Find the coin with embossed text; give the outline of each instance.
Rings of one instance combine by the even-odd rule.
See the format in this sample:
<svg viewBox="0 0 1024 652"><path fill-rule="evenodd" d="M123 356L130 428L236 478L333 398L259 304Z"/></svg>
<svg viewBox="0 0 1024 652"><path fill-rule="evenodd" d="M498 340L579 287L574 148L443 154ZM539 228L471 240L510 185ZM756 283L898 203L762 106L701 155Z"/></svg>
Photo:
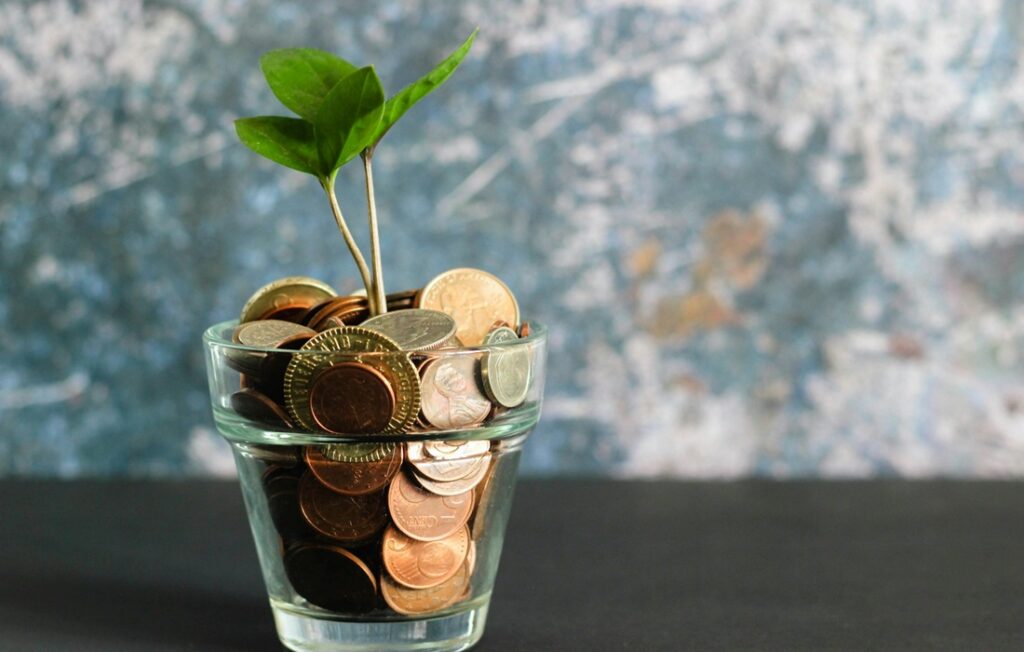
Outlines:
<svg viewBox="0 0 1024 652"><path fill-rule="evenodd" d="M453 496L441 496L430 493L411 481L406 474L400 473L392 480L388 493L388 507L394 524L407 535L417 540L428 541L442 539L450 535L467 522L474 506L475 499L471 490Z"/></svg>
<svg viewBox="0 0 1024 652"><path fill-rule="evenodd" d="M457 324L457 338L466 346L479 346L487 332L496 321L504 321L516 328L519 322L519 309L514 295L502 281L490 273L481 270L468 268L459 268L444 272L433 279L425 286L417 297L416 307L442 311L451 315Z"/></svg>
<svg viewBox="0 0 1024 652"><path fill-rule="evenodd" d="M301 512L306 521L318 532L327 537L343 542L352 543L366 540L381 530L387 522L386 497L383 492L361 495L349 495L338 493L321 484L311 472L307 472L300 478L298 495Z"/></svg>
<svg viewBox="0 0 1024 652"><path fill-rule="evenodd" d="M411 538L393 526L388 526L383 537L382 560L385 568L392 578L402 585L414 589L424 589L439 585L455 575L466 559L470 540L467 528L464 526L448 537L437 541L421 541Z"/></svg>
<svg viewBox="0 0 1024 652"><path fill-rule="evenodd" d="M492 405L477 385L476 378L477 358L472 355L460 354L441 357L430 360L422 367L421 396L421 409L425 418L430 424L443 429L456 429L474 425L483 421L491 411Z"/></svg>
<svg viewBox="0 0 1024 652"><path fill-rule="evenodd" d="M304 458L310 470L322 484L339 493L358 495L382 491L388 484L401 467L403 459L403 447L391 445L391 455L375 461L353 462L335 461L325 457L319 447L307 446L304 452Z"/></svg>

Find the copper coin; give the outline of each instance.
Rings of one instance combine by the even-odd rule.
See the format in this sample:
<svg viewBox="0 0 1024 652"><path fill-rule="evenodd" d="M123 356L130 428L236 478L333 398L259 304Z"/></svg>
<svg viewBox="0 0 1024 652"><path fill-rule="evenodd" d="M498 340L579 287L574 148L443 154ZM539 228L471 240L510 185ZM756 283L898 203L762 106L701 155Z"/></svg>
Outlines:
<svg viewBox="0 0 1024 652"><path fill-rule="evenodd" d="M290 429L295 428L285 410L264 394L253 388L244 388L231 395L230 400L232 409L243 418L277 428Z"/></svg>
<svg viewBox="0 0 1024 652"><path fill-rule="evenodd" d="M466 524L473 509L474 497L471 490L452 496L441 496L432 494L414 483L406 474L400 473L394 478L388 491L388 507L395 526L408 536L421 541L432 541L446 538Z"/></svg>
<svg viewBox="0 0 1024 652"><path fill-rule="evenodd" d="M369 308L368 301L365 297L339 297L332 300L321 306L313 316L308 319L308 326L316 330L323 330L323 324L331 317L340 317L344 315L350 316L364 313L368 315Z"/></svg>
<svg viewBox="0 0 1024 652"><path fill-rule="evenodd" d="M318 302L336 295L334 289L321 281L307 277L295 276L276 280L258 289L249 299L243 308L239 321L242 323L274 317L280 319L287 317L287 321L292 321Z"/></svg>
<svg viewBox="0 0 1024 652"><path fill-rule="evenodd" d="M422 589L439 585L455 575L463 564L467 556L470 538L467 529L463 527L447 538L436 541L423 542L409 537L396 528L389 525L384 535L382 549L382 561L389 575L400 584L409 588Z"/></svg>
<svg viewBox="0 0 1024 652"><path fill-rule="evenodd" d="M284 557L285 570L290 583L296 592L311 604L332 611L348 613L363 613L373 610L376 605L377 584L373 573L365 563L349 551L336 546L312 544L295 546Z"/></svg>
<svg viewBox="0 0 1024 652"><path fill-rule="evenodd" d="M491 457L491 453L485 453L476 469L469 476L449 481L438 481L425 476L414 470L413 474L417 482L428 492L442 496L450 496L457 495L470 490L477 486L486 475L488 470Z"/></svg>
<svg viewBox="0 0 1024 652"><path fill-rule="evenodd" d="M305 448L304 457L310 470L322 484L339 493L357 495L379 492L384 489L401 467L403 460L403 446L393 446L390 455L377 461L354 462L335 461L326 457L318 447L309 446Z"/></svg>
<svg viewBox="0 0 1024 652"><path fill-rule="evenodd" d="M308 398L309 410L318 426L327 432L338 434L362 434L379 432L385 429L393 416L395 408L395 396L388 379L377 369L359 362L342 362L329 367L318 374L311 384Z"/></svg>
<svg viewBox="0 0 1024 652"><path fill-rule="evenodd" d="M442 357L427 363L423 368L423 375L421 385L421 407L424 417L433 425L442 429L454 429L463 428L481 423L490 413L492 405L477 385L476 377L477 357L459 354Z"/></svg>
<svg viewBox="0 0 1024 652"><path fill-rule="evenodd" d="M472 572L467 559L452 577L434 587L425 589L411 589L401 585L385 573L381 575L380 584L381 593L388 606L398 613L409 615L426 614L442 610L459 601L469 586Z"/></svg>
<svg viewBox="0 0 1024 652"><path fill-rule="evenodd" d="M306 538L312 535L310 528L301 515L298 500L298 476L294 469L290 469L279 467L270 467L264 474L262 478L263 487L266 498L268 511L275 528L283 541L291 541Z"/></svg>
<svg viewBox="0 0 1024 652"><path fill-rule="evenodd" d="M461 268L447 271L434 278L425 286L417 298L417 307L438 310L452 316L458 325L457 336L466 346L479 346L492 324L500 320L517 327L519 320L519 308L514 296L507 286L497 277L478 269Z"/></svg>
<svg viewBox="0 0 1024 652"><path fill-rule="evenodd" d="M362 495L347 495L335 492L320 483L312 473L306 472L299 483L299 503L302 515L313 528L324 536L347 543L352 543L366 540L381 530L387 522L386 497L384 492Z"/></svg>
<svg viewBox="0 0 1024 652"><path fill-rule="evenodd" d="M375 462L390 457L399 444L387 442L325 444L319 448L320 453L328 460L336 462Z"/></svg>
<svg viewBox="0 0 1024 652"><path fill-rule="evenodd" d="M526 338L530 337L531 332L530 323L528 322L523 322L520 327L519 332L519 338Z"/></svg>

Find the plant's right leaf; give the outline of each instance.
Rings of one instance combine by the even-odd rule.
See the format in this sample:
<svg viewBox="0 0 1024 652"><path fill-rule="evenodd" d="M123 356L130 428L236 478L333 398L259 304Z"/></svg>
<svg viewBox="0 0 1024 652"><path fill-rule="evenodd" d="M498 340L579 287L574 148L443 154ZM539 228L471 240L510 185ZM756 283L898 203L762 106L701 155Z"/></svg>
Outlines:
<svg viewBox="0 0 1024 652"><path fill-rule="evenodd" d="M314 122L324 99L330 91L340 80L356 71L356 66L326 51L308 48L289 48L267 51L260 59L260 66L273 93L286 107L307 121Z"/></svg>
<svg viewBox="0 0 1024 652"><path fill-rule="evenodd" d="M315 124L317 146L321 168L332 173L357 155L369 144L380 122L384 104L384 92L380 81L372 66L367 66L342 79L330 92L324 100Z"/></svg>
<svg viewBox="0 0 1024 652"><path fill-rule="evenodd" d="M426 75L408 86L386 102L382 119L371 142L375 146L386 133L404 114L407 110L424 97L445 82L453 73L468 53L479 30L475 31L453 52Z"/></svg>
<svg viewBox="0 0 1024 652"><path fill-rule="evenodd" d="M322 176L318 159L313 125L301 119L276 116L261 116L240 119L235 121L236 132L240 140L253 151L275 162L290 168L316 176Z"/></svg>

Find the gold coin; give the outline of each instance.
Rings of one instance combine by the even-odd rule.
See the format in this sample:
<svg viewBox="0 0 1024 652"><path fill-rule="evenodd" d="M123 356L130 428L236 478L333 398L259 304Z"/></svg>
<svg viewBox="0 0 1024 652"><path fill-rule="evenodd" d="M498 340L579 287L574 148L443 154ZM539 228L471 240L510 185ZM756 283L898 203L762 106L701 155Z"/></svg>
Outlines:
<svg viewBox="0 0 1024 652"><path fill-rule="evenodd" d="M409 537L393 526L388 526L383 537L382 552L382 560L385 568L392 578L402 585L414 589L423 589L436 586L444 582L456 574L467 558L470 538L466 527L464 526L448 537L437 541L419 541Z"/></svg>
<svg viewBox="0 0 1024 652"><path fill-rule="evenodd" d="M325 331L310 339L291 360L284 374L284 391L286 407L300 425L309 431L320 431L311 412L309 400L311 388L320 372L342 362L357 362L372 367L386 378L394 395L394 409L382 433L403 432L413 424L418 414L420 399L419 376L407 353L402 352L394 341L377 332L359 327L346 326Z"/></svg>
<svg viewBox="0 0 1024 652"><path fill-rule="evenodd" d="M456 337L466 346L479 346L483 341L484 337L496 321L504 321L514 326L519 324L519 309L514 295L500 279L484 271L470 268L459 268L444 272L429 282L417 297L416 307L437 310L447 313L455 319L457 326Z"/></svg>
<svg viewBox="0 0 1024 652"><path fill-rule="evenodd" d="M316 279L302 276L292 276L276 280L262 287L253 294L243 307L239 322L244 323L268 318L275 314L294 310L304 312L314 305L337 294L335 290L325 283Z"/></svg>

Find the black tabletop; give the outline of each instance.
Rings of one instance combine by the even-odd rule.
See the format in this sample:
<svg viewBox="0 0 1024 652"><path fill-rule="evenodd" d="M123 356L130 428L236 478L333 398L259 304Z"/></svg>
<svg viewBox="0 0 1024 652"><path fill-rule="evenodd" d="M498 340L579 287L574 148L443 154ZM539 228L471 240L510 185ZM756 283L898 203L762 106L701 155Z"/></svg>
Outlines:
<svg viewBox="0 0 1024 652"><path fill-rule="evenodd" d="M479 652L560 650L1020 650L1024 644L1024 486L1019 483L649 483L598 481L531 481L519 487L489 622ZM279 652L237 486L226 482L6 482L0 483L0 650L140 652L181 650Z"/></svg>

